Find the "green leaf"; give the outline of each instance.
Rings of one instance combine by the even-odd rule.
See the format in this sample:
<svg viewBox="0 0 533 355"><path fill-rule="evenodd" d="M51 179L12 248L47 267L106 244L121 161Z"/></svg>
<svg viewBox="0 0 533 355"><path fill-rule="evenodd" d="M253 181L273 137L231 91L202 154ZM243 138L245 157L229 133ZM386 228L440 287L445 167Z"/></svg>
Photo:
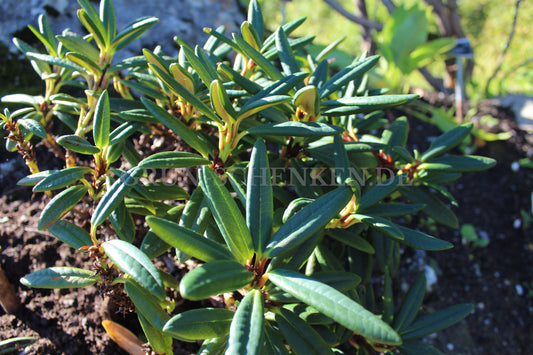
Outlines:
<svg viewBox="0 0 533 355"><path fill-rule="evenodd" d="M369 70L376 65L379 59L379 56L373 56L365 59L353 65L351 65L340 71L329 79L320 89L320 98L323 99L347 84L349 82L363 76Z"/></svg>
<svg viewBox="0 0 533 355"><path fill-rule="evenodd" d="M155 17L143 17L134 21L128 25L117 34L113 39L110 46L114 48L115 52L120 50L141 36L145 32L153 25L160 21Z"/></svg>
<svg viewBox="0 0 533 355"><path fill-rule="evenodd" d="M287 39L287 37L282 27L279 27L276 32L276 47L279 52L279 56L282 68L284 73L288 75L296 73L300 71L297 61Z"/></svg>
<svg viewBox="0 0 533 355"><path fill-rule="evenodd" d="M282 26L284 31L288 36L306 20L306 17L301 17L295 20L294 20L287 23ZM275 33L273 33L264 41L263 46L263 47L260 52L264 52L275 43Z"/></svg>
<svg viewBox="0 0 533 355"><path fill-rule="evenodd" d="M275 319L281 331L295 354L310 354L318 355L333 354L332 349L314 329L304 321L292 312L285 308L281 308L276 311Z"/></svg>
<svg viewBox="0 0 533 355"><path fill-rule="evenodd" d="M48 170L44 171L41 171L37 173L29 175L21 179L17 182L17 185L28 186L33 186L48 176L58 171L56 170Z"/></svg>
<svg viewBox="0 0 533 355"><path fill-rule="evenodd" d="M422 212L432 218L437 222L454 229L458 228L458 222L457 218L450 208L449 208L440 200L432 194L421 187L415 186L401 186L399 190L406 198L415 203L420 204L424 204L425 206L422 210Z"/></svg>
<svg viewBox="0 0 533 355"><path fill-rule="evenodd" d="M318 118L320 111L319 104L318 91L316 87L311 85L308 85L298 90L294 96L293 102L295 106L296 106L305 113L306 116L303 119L299 118L303 121L313 121Z"/></svg>
<svg viewBox="0 0 533 355"><path fill-rule="evenodd" d="M382 217L389 217L404 216L412 214L421 210L425 205L421 204L412 204L396 203L388 202L386 203L379 203L365 208L363 212L369 215L374 215Z"/></svg>
<svg viewBox="0 0 533 355"><path fill-rule="evenodd" d="M229 79L233 81L239 86L251 94L255 94L261 91L262 87L258 84L241 75L230 67L223 63L218 63L218 71L223 75Z"/></svg>
<svg viewBox="0 0 533 355"><path fill-rule="evenodd" d="M149 322L146 317L143 316L139 311L137 314L140 324L147 339L150 344L150 346L156 353L163 354L173 354L172 345L172 337L164 334L161 329L156 327Z"/></svg>
<svg viewBox="0 0 533 355"><path fill-rule="evenodd" d="M263 17L261 8L257 0L251 0L248 6L247 21L252 25L256 33L259 40L259 44L260 46L263 39L264 33Z"/></svg>
<svg viewBox="0 0 533 355"><path fill-rule="evenodd" d="M233 34L233 38L244 54L250 58L274 80L278 80L282 78L282 75L276 67L266 58L262 54L256 50L250 45L240 36L236 34Z"/></svg>
<svg viewBox="0 0 533 355"><path fill-rule="evenodd" d="M171 152L162 152L151 155L140 162L138 167L148 169L159 169L182 168L186 168L210 164L210 161L194 153L178 151L173 151Z"/></svg>
<svg viewBox="0 0 533 355"><path fill-rule="evenodd" d="M398 345L402 343L402 340L396 332L376 316L348 297L331 287L296 272L288 270L278 269L268 272L269 280L274 284L298 299L307 304L349 329L373 342L391 345Z"/></svg>
<svg viewBox="0 0 533 355"><path fill-rule="evenodd" d="M154 233L169 245L176 248L185 253L205 262L220 260L234 260L234 257L226 247L191 230L178 224L159 217L151 216L147 216L146 221Z"/></svg>
<svg viewBox="0 0 533 355"><path fill-rule="evenodd" d="M200 339L207 339L223 337L229 333L231 323L234 316L235 312L221 308L203 308L199 309L194 309L183 312L171 318L164 326L163 332L175 338L191 342Z"/></svg>
<svg viewBox="0 0 533 355"><path fill-rule="evenodd" d="M133 303L138 313L142 314L148 322L157 328L162 329L170 317L168 315L163 309L157 298L154 298L152 294L136 282L130 279L126 279L124 286L126 293Z"/></svg>
<svg viewBox="0 0 533 355"><path fill-rule="evenodd" d="M356 213L358 214L354 214L354 217L367 225L372 228L375 229L384 235L398 241L404 240L404 236L399 226L385 218L381 217L362 214Z"/></svg>
<svg viewBox="0 0 533 355"><path fill-rule="evenodd" d="M408 340L420 338L439 331L448 327L460 321L472 312L474 308L472 304L458 304L460 305L455 305L442 310L419 317L408 327L403 330L401 334L403 340Z"/></svg>
<svg viewBox="0 0 533 355"><path fill-rule="evenodd" d="M247 129L248 133L260 136L284 136L307 137L318 137L329 136L339 134L345 130L341 127L322 123L311 122L307 122L287 121L289 122L277 123L270 123L257 126Z"/></svg>
<svg viewBox="0 0 533 355"><path fill-rule="evenodd" d="M264 331L264 302L262 293L258 290L252 290L243 298L239 305L231 323L227 348L226 353L230 354L253 355L260 355L263 347Z"/></svg>
<svg viewBox="0 0 533 355"><path fill-rule="evenodd" d="M85 55L93 61L98 61L99 51L85 39L79 35L75 33L68 31L64 31L62 35L55 36L65 47L74 52L81 53Z"/></svg>
<svg viewBox="0 0 533 355"><path fill-rule="evenodd" d="M29 59L46 63L52 65L54 65L82 73L86 73L86 70L81 66L69 60L61 58L56 57L49 55L37 53L26 53L26 55Z"/></svg>
<svg viewBox="0 0 533 355"><path fill-rule="evenodd" d="M46 139L47 137L47 133L44 127L37 121L33 119L20 118L22 119L17 120L17 124L41 138Z"/></svg>
<svg viewBox="0 0 533 355"><path fill-rule="evenodd" d="M109 216L112 225L119 238L125 241L132 243L135 238L136 230L135 223L131 215L127 209L124 202L121 202L117 207Z"/></svg>
<svg viewBox="0 0 533 355"><path fill-rule="evenodd" d="M141 100L148 110L163 124L169 128L194 149L198 151L203 157L208 157L210 149L209 147L209 143L189 128L177 118L168 113L167 111L160 107L152 101L143 97L142 96Z"/></svg>
<svg viewBox="0 0 533 355"><path fill-rule="evenodd" d="M422 341L418 341L407 341L397 348L399 349L401 354L406 355L444 355L443 353L432 346Z"/></svg>
<svg viewBox="0 0 533 355"><path fill-rule="evenodd" d="M34 186L33 191L36 192L41 192L53 190L68 186L76 182L85 176L84 175L92 171L92 169L88 167L71 167L56 172L46 177Z"/></svg>
<svg viewBox="0 0 533 355"><path fill-rule="evenodd" d="M402 304L395 317L393 325L394 329L400 332L409 326L415 318L422 304L426 288L426 279L424 274L422 273L417 278L410 287L403 300Z"/></svg>
<svg viewBox="0 0 533 355"><path fill-rule="evenodd" d="M405 104L417 99L420 95L412 94L407 95L389 95L367 96L363 96L343 98L322 102L321 105L323 107L356 106L363 108L367 107L374 110L392 107Z"/></svg>
<svg viewBox="0 0 533 355"><path fill-rule="evenodd" d="M65 214L73 208L83 197L89 189L87 186L81 185L77 185L69 188L56 195L45 207L42 212L38 222L38 229L42 230L46 229L56 222Z"/></svg>
<svg viewBox="0 0 533 355"><path fill-rule="evenodd" d="M245 118L253 115L257 113L270 107L276 106L290 101L292 97L284 95L273 95L262 98L251 100L244 104L238 114L237 120L241 120Z"/></svg>
<svg viewBox="0 0 533 355"><path fill-rule="evenodd" d="M94 271L77 268L67 267L52 267L40 270L39 270L29 274L20 279L20 283L28 287L39 288L57 289L66 288L76 288L90 286L100 280L100 277L96 276Z"/></svg>
<svg viewBox="0 0 533 355"><path fill-rule="evenodd" d="M144 171L140 168L135 167L124 174L110 186L104 196L100 200L93 213L91 220L91 228L95 228L99 225L104 222L107 217L112 213L123 200L124 198L131 189L143 172Z"/></svg>
<svg viewBox="0 0 533 355"><path fill-rule="evenodd" d="M266 247L265 255L269 257L282 256L291 252L298 246L303 243L319 231L346 206L352 197L352 192L350 188L346 186L342 186L320 197L313 202L302 209L281 226L278 231L274 234Z"/></svg>
<svg viewBox="0 0 533 355"><path fill-rule="evenodd" d="M120 270L127 274L140 285L154 295L160 300L164 300L165 296L165 291L161 277L157 269L146 255L136 247L129 243L121 240L117 239L105 242L102 245L106 254Z"/></svg>
<svg viewBox="0 0 533 355"><path fill-rule="evenodd" d="M246 199L246 223L251 233L256 253L261 254L272 233L273 217L273 194L271 184L271 179L266 146L262 140L257 140L252 151L250 159L250 165L248 171Z"/></svg>
<svg viewBox="0 0 533 355"><path fill-rule="evenodd" d="M90 237L89 233L82 228L72 223L63 220L59 220L48 228L48 231L56 237L63 242L76 249L93 244Z"/></svg>
<svg viewBox="0 0 533 355"><path fill-rule="evenodd" d="M95 145L101 149L109 145L110 127L110 111L109 98L107 90L104 90L100 96L96 105L93 122L93 136Z"/></svg>
<svg viewBox="0 0 533 355"><path fill-rule="evenodd" d="M189 195L186 190L177 185L164 182L157 182L144 185L144 189L149 196L153 200L185 200L189 198Z"/></svg>
<svg viewBox="0 0 533 355"><path fill-rule="evenodd" d="M476 172L488 169L496 165L496 160L487 157L470 155L465 156L461 155L448 155L440 157L434 158L420 165L418 170L436 170L448 172Z"/></svg>
<svg viewBox="0 0 533 355"><path fill-rule="evenodd" d="M66 58L72 62L77 64L86 69L87 72L92 74L96 76L100 76L102 72L102 70L98 64L83 54L78 53L74 52L69 52L66 54Z"/></svg>
<svg viewBox="0 0 533 355"><path fill-rule="evenodd" d="M243 263L251 259L254 252L254 247L251 234L246 225L245 220L235 202L217 175L209 168L204 166L199 173L200 184L205 194L208 203L217 224L229 248L237 260Z"/></svg>
<svg viewBox="0 0 533 355"><path fill-rule="evenodd" d="M235 111L226 91L223 85L217 80L212 80L210 87L210 97L211 103L216 113L222 118L224 122L234 122L237 115L236 111Z"/></svg>
<svg viewBox="0 0 533 355"><path fill-rule="evenodd" d="M380 181L374 186L368 190L363 194L358 202L358 207L357 211L363 212L367 208L377 203L393 193L397 188L398 184L402 181L402 175L397 175L392 177L385 181Z"/></svg>
<svg viewBox="0 0 533 355"><path fill-rule="evenodd" d="M443 154L452 149L456 146L461 143L464 138L470 133L473 127L473 123L466 123L454 128L442 135L435 139L431 144L428 150L421 155L420 160L424 162Z"/></svg>
<svg viewBox="0 0 533 355"><path fill-rule="evenodd" d="M447 241L439 239L418 231L401 226L398 226L403 233L405 239L399 242L412 248L431 251L436 251L449 249L453 247L453 244Z"/></svg>
<svg viewBox="0 0 533 355"><path fill-rule="evenodd" d="M373 247L367 240L360 236L352 232L348 229L329 229L325 232L331 237L351 247L366 253L369 254L374 254L375 252Z"/></svg>
<svg viewBox="0 0 533 355"><path fill-rule="evenodd" d="M99 153L101 149L91 144L85 139L81 137L74 135L65 135L58 138L57 141L58 144L77 153L89 155Z"/></svg>
<svg viewBox="0 0 533 355"><path fill-rule="evenodd" d="M104 32L106 36L106 43L109 45L116 34L116 25L115 14L113 6L113 2L110 0L102 0L100 4L100 18L103 24L105 30Z"/></svg>
<svg viewBox="0 0 533 355"><path fill-rule="evenodd" d="M249 284L254 280L254 274L241 264L235 261L229 260L217 260L205 264L192 270L184 276L180 284L180 293L182 297L192 300L201 300L216 295L237 290L244 287Z"/></svg>

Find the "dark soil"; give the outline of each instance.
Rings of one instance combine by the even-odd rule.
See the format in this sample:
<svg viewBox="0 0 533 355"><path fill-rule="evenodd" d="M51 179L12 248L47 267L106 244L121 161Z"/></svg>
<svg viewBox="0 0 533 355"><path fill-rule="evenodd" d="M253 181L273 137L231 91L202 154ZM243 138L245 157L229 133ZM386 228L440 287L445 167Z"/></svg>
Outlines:
<svg viewBox="0 0 533 355"><path fill-rule="evenodd" d="M521 213L531 217L531 195L533 191L533 170L522 169L517 172L510 170L511 163L526 156L529 147L524 132L517 130L514 122L505 111L496 110L495 115L500 118L499 127L513 132L513 138L506 142L492 142L478 149L476 154L494 157L498 160L497 166L486 172L465 175L450 188L459 205L455 210L461 224L468 223L474 225L479 235L490 240L488 247L478 248L462 244L460 232L438 227L438 236L454 243L455 247L448 251L433 253L415 253L407 249L404 268L422 272L423 266L419 260L437 266L439 273L438 280L423 302L429 311L434 311L459 303L471 303L475 305L475 312L457 325L427 339L447 354L533 354L533 234L528 222ZM95 287L66 290L51 290L30 289L21 285L18 280L26 274L50 266L68 266L91 268L92 261L82 253L76 252L46 233L37 230L37 221L42 207L41 196L32 197L31 189L14 185L16 181L28 173L19 156L2 152L0 163L13 162L13 167L2 164L0 174L0 265L13 285L24 306L17 315L7 315L0 307L0 340L16 336L35 336L38 340L25 350L25 354L124 354L111 340L100 325L103 319L111 319L124 325L139 334L134 315L116 311ZM427 147L429 138L440 133L434 126L415 120L410 120L412 130L408 141L422 150ZM175 342L175 354L190 354L194 349Z"/></svg>

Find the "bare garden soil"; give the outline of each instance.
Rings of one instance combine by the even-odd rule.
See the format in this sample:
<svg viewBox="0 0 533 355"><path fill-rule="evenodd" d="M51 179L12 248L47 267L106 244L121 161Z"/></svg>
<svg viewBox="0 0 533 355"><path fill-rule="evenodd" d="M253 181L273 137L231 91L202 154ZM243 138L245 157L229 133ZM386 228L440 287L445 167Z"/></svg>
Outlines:
<svg viewBox="0 0 533 355"><path fill-rule="evenodd" d="M533 229L521 213L521 209L531 216L531 195L533 191L533 171L523 168L516 172L511 170L511 163L533 153L524 132L518 130L512 117L505 110L490 108L492 114L499 118L499 126L492 129L511 131L514 135L509 141L489 143L477 150L476 154L497 158L498 164L492 170L482 173L466 174L449 188L460 206L455 209L461 224L474 224L480 237L491 240L487 247L477 248L462 244L460 232L439 227L434 233L456 245L452 250L434 253L421 253L406 249L395 290L398 295L417 273L423 272L425 264L429 263L437 271L438 281L427 294L424 303L428 310L434 311L459 303L473 303L476 311L454 327L427 338L446 354L533 354ZM19 279L26 274L50 266L72 266L90 269L92 262L87 255L75 251L47 233L37 230L37 221L44 205L41 194L33 196L30 188L17 186L16 181L27 174L27 170L18 154L9 154L2 150L0 154L0 163L10 163L10 174L0 171L0 264L24 305L21 311L14 315L6 314L0 307L0 340L18 336L34 336L38 340L25 350L25 354L120 354L124 353L106 334L101 324L103 319L111 319L124 325L137 334L142 333L134 315L124 305L120 307L102 295L96 287L61 290L30 289L20 284ZM424 150L430 138L440 133L434 126L412 119L409 144ZM175 265L168 256L157 259L158 266L178 277L184 272L184 266ZM190 354L198 348L196 344L179 343L174 341L175 354ZM178 305L178 310L197 307L186 301ZM43 146L38 152L39 158L47 155ZM53 165L53 155L46 158Z"/></svg>

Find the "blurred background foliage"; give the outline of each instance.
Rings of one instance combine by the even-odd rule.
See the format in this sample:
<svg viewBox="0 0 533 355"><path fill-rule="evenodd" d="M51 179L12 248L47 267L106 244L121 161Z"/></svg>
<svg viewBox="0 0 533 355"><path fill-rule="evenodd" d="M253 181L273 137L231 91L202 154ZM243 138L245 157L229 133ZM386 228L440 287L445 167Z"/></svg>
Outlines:
<svg viewBox="0 0 533 355"><path fill-rule="evenodd" d="M513 21L516 0L479 0L475 1L459 0L457 2L464 32L471 42L474 52L475 63L471 80L467 82L467 94L473 98L481 99L485 95L484 90L487 81L498 65L498 59L507 44ZM272 30L283 21L283 11L287 22L303 16L307 17L306 24L294 34L301 36L311 34L316 35L315 44L316 51L320 49L320 44L330 43L346 35L345 39L338 47L343 53L338 56L340 67L361 53L361 38L360 27L333 10L324 0L294 0L290 1L274 0L261 0L261 4L266 18L266 26ZM489 97L511 93L533 93L533 55L531 51L531 24L533 20L533 2L521 1L514 35L498 75L492 81L488 91ZM366 0L369 19L385 23L391 17L381 0ZM407 8L414 6L429 9L429 5L422 1L412 0L397 0L393 1L396 6L403 5ZM428 87L419 73L414 72L408 78L410 86ZM428 16L428 30L431 36L440 33L434 16ZM442 62L436 62L429 66L430 70L438 76L442 76L445 67ZM345 9L353 13L355 0L337 0Z"/></svg>

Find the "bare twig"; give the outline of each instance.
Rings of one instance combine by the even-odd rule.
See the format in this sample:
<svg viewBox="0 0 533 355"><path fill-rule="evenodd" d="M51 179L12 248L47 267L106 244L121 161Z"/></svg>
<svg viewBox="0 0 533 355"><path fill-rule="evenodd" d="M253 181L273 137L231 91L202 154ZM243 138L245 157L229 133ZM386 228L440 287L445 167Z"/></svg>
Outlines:
<svg viewBox="0 0 533 355"><path fill-rule="evenodd" d="M498 73L501 69L505 57L511 44L513 38L515 33L518 15L519 13L519 7L522 1L523 0L517 0L515 4L515 11L512 24L511 31L510 33L504 49L503 50L498 59L497 66L492 74L489 78L486 84L485 89L485 95L489 96L488 93L491 81L496 77Z"/></svg>
<svg viewBox="0 0 533 355"><path fill-rule="evenodd" d="M378 22L372 21L366 18L356 16L348 11L340 4L335 0L324 0L330 7L349 20L356 23L364 26L370 29L374 29L380 32L383 28L383 24Z"/></svg>
<svg viewBox="0 0 533 355"><path fill-rule="evenodd" d="M382 0L383 5L387 8L387 10L391 15L393 11L394 11L396 7L392 1L393 0Z"/></svg>
<svg viewBox="0 0 533 355"><path fill-rule="evenodd" d="M372 34L373 30L363 25L359 25L361 33L362 41L362 49L367 52L371 55L375 54L376 49L376 45L373 38ZM358 17L364 18L368 18L368 14L366 4L366 0L354 0L355 10Z"/></svg>

